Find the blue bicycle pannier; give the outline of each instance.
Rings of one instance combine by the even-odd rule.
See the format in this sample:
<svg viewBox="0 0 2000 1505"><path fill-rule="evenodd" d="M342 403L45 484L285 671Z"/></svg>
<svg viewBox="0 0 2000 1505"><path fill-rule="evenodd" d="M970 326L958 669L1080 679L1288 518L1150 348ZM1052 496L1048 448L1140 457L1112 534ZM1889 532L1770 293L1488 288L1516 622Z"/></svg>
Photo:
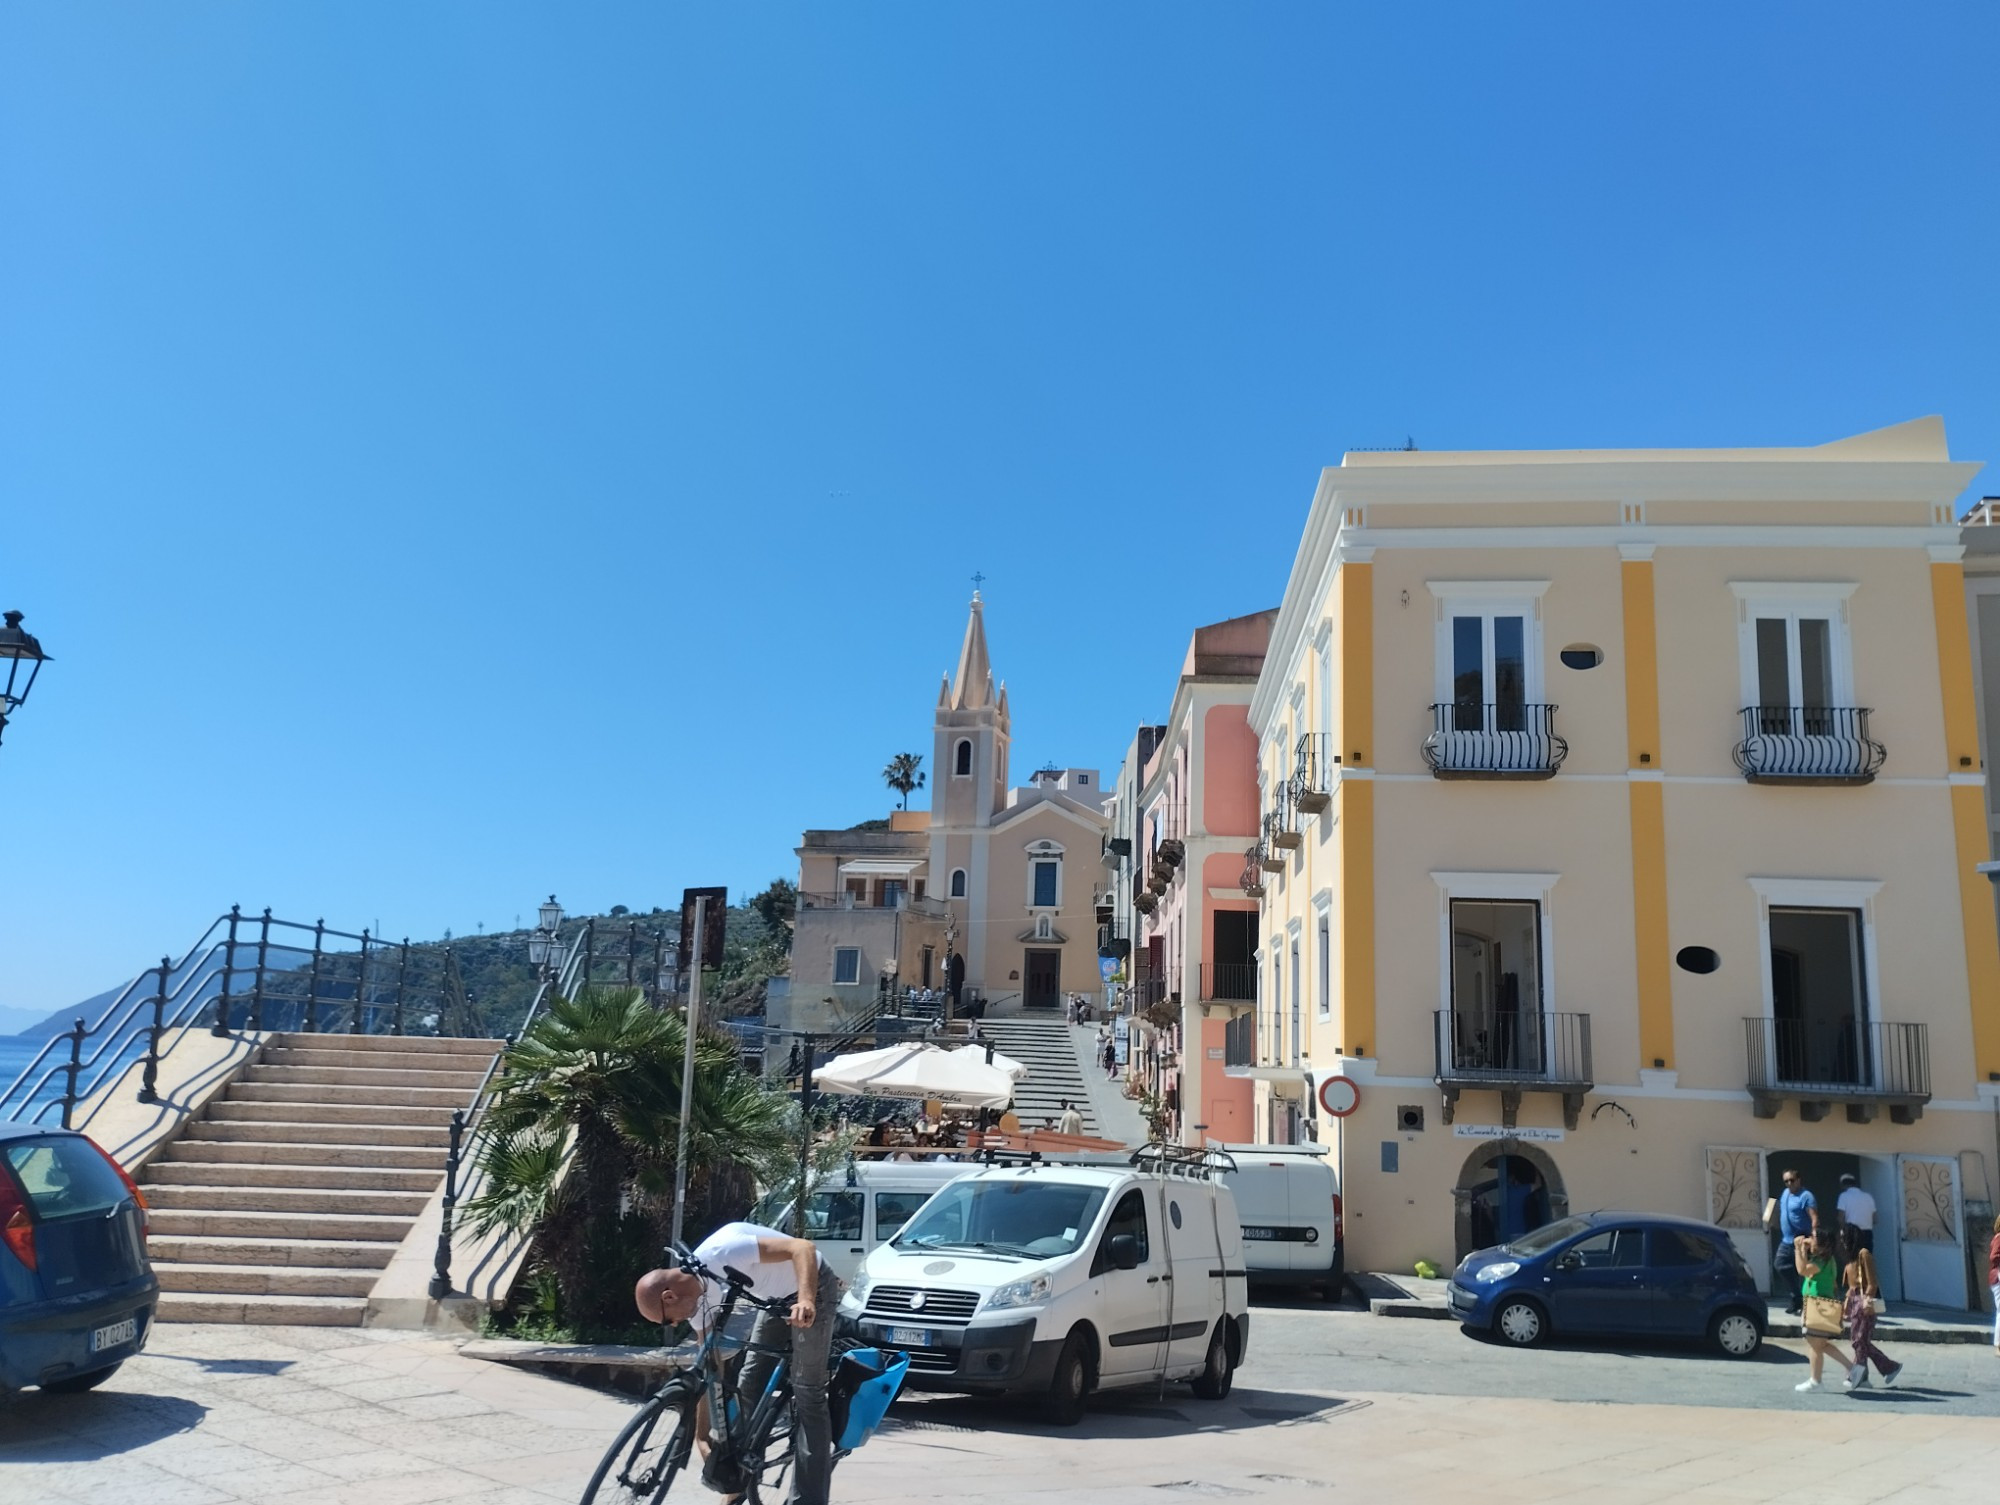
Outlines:
<svg viewBox="0 0 2000 1505"><path fill-rule="evenodd" d="M908 1354L871 1348L855 1348L842 1355L828 1385L829 1415L835 1448L850 1452L865 1443L878 1427L898 1392L909 1367Z"/></svg>

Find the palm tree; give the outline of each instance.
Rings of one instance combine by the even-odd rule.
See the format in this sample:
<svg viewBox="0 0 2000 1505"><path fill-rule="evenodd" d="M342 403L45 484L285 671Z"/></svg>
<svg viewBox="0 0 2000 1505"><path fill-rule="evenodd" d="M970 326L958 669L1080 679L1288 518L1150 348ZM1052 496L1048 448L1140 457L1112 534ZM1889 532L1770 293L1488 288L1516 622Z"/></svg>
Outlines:
<svg viewBox="0 0 2000 1505"><path fill-rule="evenodd" d="M925 787L925 776L920 770L923 756L906 752L896 754L882 772L886 785L902 797L901 808L907 810L909 793Z"/></svg>
<svg viewBox="0 0 2000 1505"><path fill-rule="evenodd" d="M683 1016L650 1008L640 990L586 988L574 1000L557 997L505 1057L476 1157L488 1183L466 1206L468 1226L478 1235L498 1229L538 1238L538 1253L555 1275L567 1319L580 1326L616 1327L631 1322L631 1282L655 1260L671 1210L685 1040ZM697 1038L689 1162L689 1227L699 1233L707 1226L695 1209L742 1213L759 1181L777 1181L795 1157L794 1106L742 1069L730 1040L705 1034Z"/></svg>

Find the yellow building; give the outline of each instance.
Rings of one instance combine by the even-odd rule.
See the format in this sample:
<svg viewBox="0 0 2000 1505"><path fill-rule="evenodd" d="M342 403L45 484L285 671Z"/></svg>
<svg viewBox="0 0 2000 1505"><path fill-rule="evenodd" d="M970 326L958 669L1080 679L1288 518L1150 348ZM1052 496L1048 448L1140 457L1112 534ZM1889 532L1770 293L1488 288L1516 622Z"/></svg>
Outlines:
<svg viewBox="0 0 2000 1505"><path fill-rule="evenodd" d="M1351 454L1321 476L1251 708L1262 778L1260 989L1252 1076L1264 1134L1332 1141L1342 1170L1351 1270L1444 1263L1525 1223L1577 1209L1636 1207L1715 1219L1768 1274L1761 1208L1783 1166L1797 1165L1830 1213L1841 1173L1854 1173L1882 1209L1876 1245L1890 1296L1956 1306L1978 1301L1966 1217L1992 1205L2000 1103L2000 951L1985 877L1988 832L1954 503L1979 467L1950 461L1939 421L1927 419L1809 449Z"/></svg>

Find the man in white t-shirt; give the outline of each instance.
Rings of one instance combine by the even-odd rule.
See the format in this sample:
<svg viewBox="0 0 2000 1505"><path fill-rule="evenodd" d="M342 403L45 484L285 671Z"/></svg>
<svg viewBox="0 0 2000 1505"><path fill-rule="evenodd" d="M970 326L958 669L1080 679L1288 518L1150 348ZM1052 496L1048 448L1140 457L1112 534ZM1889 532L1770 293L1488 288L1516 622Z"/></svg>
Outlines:
<svg viewBox="0 0 2000 1505"><path fill-rule="evenodd" d="M1872 1250L1872 1235L1877 1215L1877 1203L1871 1195L1860 1188L1856 1176L1844 1173L1840 1178L1841 1190L1836 1201L1836 1210L1842 1223L1849 1229L1854 1248Z"/></svg>
<svg viewBox="0 0 2000 1505"><path fill-rule="evenodd" d="M790 1347L790 1378L797 1408L799 1427L792 1498L796 1505L827 1505L832 1446L827 1400L830 1344L843 1283L819 1257L813 1241L791 1237L757 1224L738 1222L723 1225L694 1248L694 1256L712 1275L706 1280L675 1268L650 1270L635 1286L634 1299L642 1316L653 1322L686 1322L705 1334L727 1293L722 1272L728 1267L749 1278L751 1292L765 1301L792 1300L788 1317L760 1311L737 1385L738 1402L747 1409L761 1397L778 1354L757 1349Z"/></svg>

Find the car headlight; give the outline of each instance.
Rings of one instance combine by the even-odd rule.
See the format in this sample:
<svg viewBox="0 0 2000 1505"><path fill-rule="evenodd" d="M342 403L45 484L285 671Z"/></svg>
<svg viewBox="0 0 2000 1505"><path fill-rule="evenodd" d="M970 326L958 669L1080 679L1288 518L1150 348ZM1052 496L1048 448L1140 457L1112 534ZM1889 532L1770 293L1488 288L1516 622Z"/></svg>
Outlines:
<svg viewBox="0 0 2000 1505"><path fill-rule="evenodd" d="M865 1270L856 1273L849 1283L842 1301L843 1307L850 1302L858 1309L864 1306L868 1294L873 1282Z"/></svg>
<svg viewBox="0 0 2000 1505"><path fill-rule="evenodd" d="M1518 1272L1521 1267L1519 1263L1514 1261L1502 1261L1485 1267L1476 1273L1475 1280L1480 1283L1490 1284L1506 1278Z"/></svg>
<svg viewBox="0 0 2000 1505"><path fill-rule="evenodd" d="M994 1291L988 1299L986 1307L990 1310L1012 1308L1034 1305L1046 1300L1053 1291L1053 1281L1047 1273L1011 1283Z"/></svg>

